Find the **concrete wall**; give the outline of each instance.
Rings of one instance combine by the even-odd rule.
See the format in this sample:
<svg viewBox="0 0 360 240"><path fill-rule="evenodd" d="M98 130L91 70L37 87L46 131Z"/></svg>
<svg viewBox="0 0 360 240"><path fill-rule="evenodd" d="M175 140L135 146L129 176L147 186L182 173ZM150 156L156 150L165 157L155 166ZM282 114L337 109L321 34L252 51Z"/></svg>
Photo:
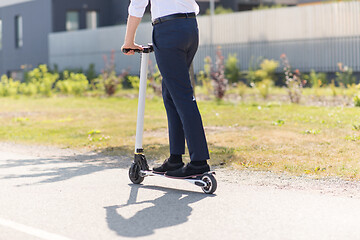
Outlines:
<svg viewBox="0 0 360 240"><path fill-rule="evenodd" d="M3 47L0 51L0 75L5 74L10 70L13 71L21 69L21 65L25 64L35 66L39 64L48 62L48 35L51 31L52 27L51 10L51 1L47 0L37 0L0 8L0 17L3 23ZM23 19L23 45L20 49L15 47L15 16L21 15Z"/></svg>
<svg viewBox="0 0 360 240"><path fill-rule="evenodd" d="M213 40L214 45L210 45L211 41L210 31L211 23L209 16L198 17L200 36L200 48L194 60L195 70L198 71L203 68L204 58L208 56L215 57L215 50L217 46L221 45L225 56L235 52L240 60L240 66L243 70L247 69L251 60L263 57L279 60L281 54L287 54L292 66L306 72L314 69L318 71L333 72L338 70L337 63L341 62L348 66L352 67L355 71L360 72L360 29L358 24L360 20L360 2L344 2L302 7L295 7L279 9L237 13L215 16L213 27ZM81 31L74 33L58 33L50 35L50 64L58 64L61 69L73 66L78 66L86 69L90 63L95 63L98 72L105 66L102 59L104 54L109 54L112 49L116 52L117 71L130 68L132 73L138 73L140 60L138 56L130 58L122 55L120 51L125 33L125 26L120 26L90 31ZM141 44L151 41L152 26L148 23L142 23L137 33L137 42Z"/></svg>
<svg viewBox="0 0 360 240"><path fill-rule="evenodd" d="M115 56L117 71L120 72L124 69L128 69L134 74L139 72L139 54L129 57L122 54L120 50L124 39L126 27L124 25L120 26L116 26L106 27L95 30L82 30L74 32L69 32L53 33L49 35L50 50L49 54L50 58L50 66L57 64L60 69L64 69L78 67L85 69L92 63L95 64L96 70L99 73L104 67L104 56L110 57L111 52L115 51ZM151 35L152 27L150 22L140 24L136 38L138 42L146 44L151 42Z"/></svg>

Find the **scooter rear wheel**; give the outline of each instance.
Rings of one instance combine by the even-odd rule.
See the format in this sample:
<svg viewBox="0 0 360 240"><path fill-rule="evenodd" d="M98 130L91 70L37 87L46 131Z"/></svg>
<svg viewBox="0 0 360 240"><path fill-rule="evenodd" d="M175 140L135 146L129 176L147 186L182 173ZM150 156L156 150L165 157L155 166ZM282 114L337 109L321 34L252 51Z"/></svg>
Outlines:
<svg viewBox="0 0 360 240"><path fill-rule="evenodd" d="M212 174L207 173L201 176L201 180L205 182L206 184L206 186L201 188L206 194L212 194L216 191L217 187L217 182L215 178Z"/></svg>
<svg viewBox="0 0 360 240"><path fill-rule="evenodd" d="M140 164L134 163L133 162L129 170L129 177L131 181L135 184L140 184L144 179L144 177L140 176L140 169L141 169L139 165Z"/></svg>

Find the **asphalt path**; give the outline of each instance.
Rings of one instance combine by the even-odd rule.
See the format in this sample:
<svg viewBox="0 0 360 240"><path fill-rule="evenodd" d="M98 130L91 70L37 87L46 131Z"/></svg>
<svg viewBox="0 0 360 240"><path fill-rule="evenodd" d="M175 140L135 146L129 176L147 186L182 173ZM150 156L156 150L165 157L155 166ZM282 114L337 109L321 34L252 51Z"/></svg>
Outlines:
<svg viewBox="0 0 360 240"><path fill-rule="evenodd" d="M141 185L132 185L128 178L129 159L104 156L94 153L49 150L33 151L12 146L10 150L3 146L0 150L0 240L46 239L50 240L115 239L249 239L360 239L360 199L291 189L277 189L270 186L252 186L233 181L227 170L222 169L217 172L218 189L214 195L205 195L200 188L183 181L154 177L147 177Z"/></svg>

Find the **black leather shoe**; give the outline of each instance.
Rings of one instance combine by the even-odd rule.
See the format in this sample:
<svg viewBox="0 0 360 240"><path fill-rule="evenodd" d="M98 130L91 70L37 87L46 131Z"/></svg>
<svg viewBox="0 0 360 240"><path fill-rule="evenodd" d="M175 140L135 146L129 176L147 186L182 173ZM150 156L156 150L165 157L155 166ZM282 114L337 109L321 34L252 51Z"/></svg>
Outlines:
<svg viewBox="0 0 360 240"><path fill-rule="evenodd" d="M196 177L201 175L205 173L210 171L210 167L208 164L201 166L195 166L190 163L188 163L185 167L175 170L171 171L167 171L165 174L165 176L173 178L187 178Z"/></svg>
<svg viewBox="0 0 360 240"><path fill-rule="evenodd" d="M179 163L173 163L169 162L169 159L166 159L162 165L158 167L154 167L153 170L154 173L163 174L168 171L172 171L180 168L181 169L184 165L184 163L183 162Z"/></svg>

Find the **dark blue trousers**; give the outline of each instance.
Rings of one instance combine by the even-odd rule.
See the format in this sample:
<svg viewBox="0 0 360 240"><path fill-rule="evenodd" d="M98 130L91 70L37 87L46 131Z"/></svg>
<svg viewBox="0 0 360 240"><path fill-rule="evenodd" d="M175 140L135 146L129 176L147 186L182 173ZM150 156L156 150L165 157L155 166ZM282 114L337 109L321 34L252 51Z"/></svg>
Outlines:
<svg viewBox="0 0 360 240"><path fill-rule="evenodd" d="M200 161L209 159L209 154L201 117L196 101L194 97L189 74L189 69L198 48L199 39L198 34L197 22L195 18L188 18L186 19L178 19L172 20L155 25L153 31L153 43L158 66L163 78L162 83L162 89L163 99L167 114L168 121L169 135L170 153L180 155L185 153L185 139L186 139L191 161Z"/></svg>

